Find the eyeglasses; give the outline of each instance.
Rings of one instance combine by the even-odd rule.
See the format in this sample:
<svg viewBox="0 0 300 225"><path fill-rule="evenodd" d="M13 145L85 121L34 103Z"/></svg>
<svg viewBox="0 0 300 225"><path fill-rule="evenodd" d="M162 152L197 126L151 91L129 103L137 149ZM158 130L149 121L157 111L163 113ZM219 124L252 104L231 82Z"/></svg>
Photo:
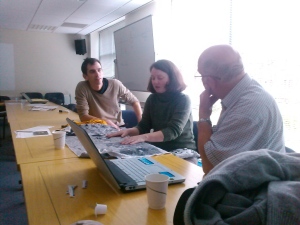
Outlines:
<svg viewBox="0 0 300 225"><path fill-rule="evenodd" d="M199 75L199 77L203 79L204 78L209 77L213 78L217 80L221 80L221 78L216 76L204 75Z"/></svg>

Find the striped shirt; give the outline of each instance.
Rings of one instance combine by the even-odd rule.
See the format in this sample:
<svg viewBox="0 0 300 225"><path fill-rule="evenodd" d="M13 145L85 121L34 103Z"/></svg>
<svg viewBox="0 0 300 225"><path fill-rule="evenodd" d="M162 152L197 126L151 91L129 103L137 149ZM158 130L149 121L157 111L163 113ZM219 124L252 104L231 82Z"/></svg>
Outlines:
<svg viewBox="0 0 300 225"><path fill-rule="evenodd" d="M262 86L246 74L244 78L239 82L221 102L225 110L220 116L217 125L213 126L213 133L209 141L204 146L206 154L209 160L214 166L218 164L222 161L231 156L245 151L263 149L268 149L285 153L285 147L283 135L283 123L281 114L273 97L264 90Z"/></svg>

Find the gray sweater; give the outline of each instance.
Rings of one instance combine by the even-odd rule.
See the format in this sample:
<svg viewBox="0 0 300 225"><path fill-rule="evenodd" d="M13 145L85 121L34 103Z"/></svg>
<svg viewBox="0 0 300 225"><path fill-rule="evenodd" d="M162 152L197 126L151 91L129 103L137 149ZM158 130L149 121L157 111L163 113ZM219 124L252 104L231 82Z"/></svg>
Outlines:
<svg viewBox="0 0 300 225"><path fill-rule="evenodd" d="M152 128L155 132L160 130L164 134L164 138L163 142L156 142L150 143L156 146L167 151L178 149L186 148L195 150L196 146L195 142L193 138L193 121L191 109L191 102L188 96L180 92L167 92L160 94L157 93L151 94L147 99L144 108L142 119L137 126L140 134L149 133Z"/></svg>
<svg viewBox="0 0 300 225"><path fill-rule="evenodd" d="M188 199L184 212L184 219L185 225L195 224L208 225L242 224L253 225L265 224L270 225L291 225L300 224L300 153L292 153L288 154L262 149L263 150L249 151L235 155L223 161L212 170L206 176Z"/></svg>

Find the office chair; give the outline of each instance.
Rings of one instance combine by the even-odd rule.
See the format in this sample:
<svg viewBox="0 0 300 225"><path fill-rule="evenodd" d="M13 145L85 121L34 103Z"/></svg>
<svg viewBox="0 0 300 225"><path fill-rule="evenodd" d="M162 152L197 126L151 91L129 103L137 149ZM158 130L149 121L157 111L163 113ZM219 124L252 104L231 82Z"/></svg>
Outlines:
<svg viewBox="0 0 300 225"><path fill-rule="evenodd" d="M60 105L64 105L65 103L64 98L64 94L60 92L49 92L51 93L46 93L45 95L45 99L46 99L56 104Z"/></svg>
<svg viewBox="0 0 300 225"><path fill-rule="evenodd" d="M193 121L193 130L194 140L196 144L197 149L198 147L198 126L197 128L198 121Z"/></svg>
<svg viewBox="0 0 300 225"><path fill-rule="evenodd" d="M25 93L28 97L32 99L33 98L43 99L43 94L39 92L25 92ZM22 95L22 99L26 99L23 97Z"/></svg>
<svg viewBox="0 0 300 225"><path fill-rule="evenodd" d="M131 128L137 125L138 123L136 115L134 111L130 110L122 110L122 117L124 121L126 129L127 128Z"/></svg>
<svg viewBox="0 0 300 225"><path fill-rule="evenodd" d="M65 107L72 111L77 113L77 111L76 104L72 103L69 104Z"/></svg>
<svg viewBox="0 0 300 225"><path fill-rule="evenodd" d="M296 152L292 149L286 146L285 147L286 153L294 153Z"/></svg>
<svg viewBox="0 0 300 225"><path fill-rule="evenodd" d="M5 130L7 122L7 115L5 105L1 105L0 108L0 118L2 118L2 125L3 133L2 138L5 139ZM11 99L7 96L0 96L0 102L4 102L5 100L9 100Z"/></svg>

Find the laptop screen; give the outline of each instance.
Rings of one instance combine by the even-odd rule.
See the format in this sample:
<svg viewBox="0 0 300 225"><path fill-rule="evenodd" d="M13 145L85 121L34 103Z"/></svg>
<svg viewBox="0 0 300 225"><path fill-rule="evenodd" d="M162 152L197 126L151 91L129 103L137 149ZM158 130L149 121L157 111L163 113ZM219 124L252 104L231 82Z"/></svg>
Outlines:
<svg viewBox="0 0 300 225"><path fill-rule="evenodd" d="M139 176L144 179L137 181L131 172L129 173L126 172L127 170L139 168L139 174L143 169L143 174L145 175L153 173L159 173L164 174L170 177L169 183L177 183L184 182L185 178L179 174L163 165L158 162L150 157L143 156L139 157L134 157L122 159L112 159L114 160L105 159L99 151L95 144L85 129L78 125L68 118L66 120L87 152L90 157L96 165L98 169L101 173L104 179L113 186L124 191L130 191L145 188L145 183L144 176ZM124 164L126 161L126 165L124 169Z"/></svg>
<svg viewBox="0 0 300 225"><path fill-rule="evenodd" d="M99 152L97 148L85 130L83 129L68 118L66 120L80 141L81 143L88 153L90 157L96 165L99 170L107 182L108 182L119 189L120 189L120 187L109 168L106 164L105 160Z"/></svg>

